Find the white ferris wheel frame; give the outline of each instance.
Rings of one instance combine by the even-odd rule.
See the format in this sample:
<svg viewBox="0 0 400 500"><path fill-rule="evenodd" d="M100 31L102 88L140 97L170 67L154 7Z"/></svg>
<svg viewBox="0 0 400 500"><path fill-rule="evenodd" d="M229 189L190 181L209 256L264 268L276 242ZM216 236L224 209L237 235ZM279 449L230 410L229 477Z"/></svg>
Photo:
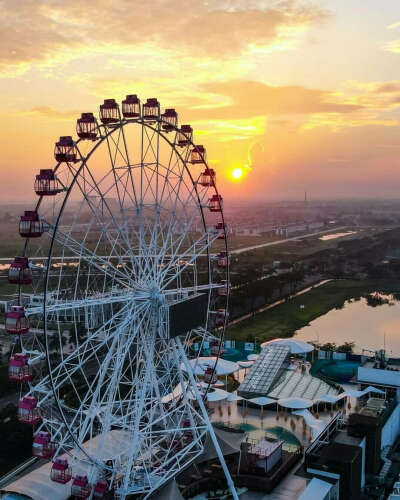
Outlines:
<svg viewBox="0 0 400 500"><path fill-rule="evenodd" d="M59 397L59 389L64 382L65 371L79 370L83 372L84 363L80 362L72 368L72 360L78 356L96 358L98 353L110 340L112 345L102 362L105 377L112 366L114 374L121 374L123 370L118 364L124 361L123 352L132 345L132 339L121 341L132 317L140 318L138 332L146 319L146 310L157 307L157 326L166 325L163 308L153 305L169 295L208 292L207 324L215 311L210 311L212 292L217 292L221 285L212 282L213 269L211 249L219 234L210 232L206 224L204 197L199 195L197 183L188 167L190 151L196 147L192 139L188 140L185 159L177 148L176 139L179 129L176 125L171 128L176 137L173 143L162 129L163 120L159 118L154 126L143 118L124 119L120 116L120 121L111 125L97 125L98 139L87 154L83 155L79 147L81 138L74 143L79 156L78 169L73 165L67 165L74 175L70 185L64 185L65 195L54 224L46 221L46 231L51 238L45 269L43 300L43 305L26 308L26 316L43 318L44 350L23 350L36 362L46 357L48 375L39 381L30 383L29 395L35 395L39 400L43 421L37 430L48 429L57 443L57 455L68 453L74 463L89 464L89 475L92 482L99 478L104 470L110 475L119 499L131 494L142 494L144 498L150 498L151 493L188 466L203 450L205 435L210 434L216 449L233 496L238 498L203 401L204 394L200 394L195 376L187 357L190 335L185 338L165 339L165 345L176 358L174 366L177 370L182 391L183 402L179 409L166 410L161 416L156 414L153 407L146 413L146 390L140 391L140 396L135 402L140 410L120 416L127 421L120 427L131 429L131 450L118 465L105 466L103 458L93 455L83 446L88 429L95 419L88 415L83 420L83 412L79 412L79 437L70 427L78 422L68 422L63 401ZM186 171L196 195L204 233L193 247L179 253L180 245L171 259L187 259L188 264L195 265L199 257L207 257L208 284L202 285L195 282L193 286L177 290L166 288L174 279L168 280L162 293L144 289L141 282L133 289L119 293L112 290L94 297L53 303L50 282L51 272L54 261L53 251L56 244L67 249L78 258L90 262L91 266L106 275L109 271L110 256L99 256L69 234L62 231L60 223L72 191L77 184L81 172L88 167L88 162L100 146L106 142L110 153L111 169L115 173L115 168L110 149L110 138L114 141L115 149L119 149L121 139L126 153L127 169L131 168L125 128L133 123L142 127L141 174L141 207L143 211L143 133L149 129L152 136L157 138L156 175L159 176L159 157L158 140L163 139L183 165L182 176ZM105 323L86 338L76 350L65 357L56 367L52 365L47 318L66 310L73 311L80 309L119 303L123 307ZM169 424L162 429L164 435L169 432L174 436L182 430L182 414L186 413L191 423L184 432L192 432L192 439L181 451L170 456L168 452L164 453L165 460L156 471L144 471L146 478L140 486L132 473L138 458L133 451L138 444L139 436L145 441L146 430L139 428L147 418L149 441L153 447L156 433L151 428L163 421ZM225 283L229 283L229 257L224 216L220 205L227 262L225 273ZM126 275L113 266L110 275L115 282L127 286ZM208 330L208 324L195 333L200 339L200 352L205 340L215 338ZM219 333L219 347L214 369L219 357L227 321L226 313L223 323L215 333ZM144 271L159 277L160 271L152 258L145 264ZM108 433L116 423L110 409L115 403L111 400L105 419ZM113 213L96 181L92 177L93 187L99 194L113 219ZM153 382L155 366L145 370L144 387ZM124 316L111 336L106 334L114 319ZM146 362L150 364L154 356L155 338L145 347L151 349ZM166 378L163 394L172 392L171 379ZM157 263L159 248L157 238L151 238ZM100 338L99 333L103 333L103 339L94 346L90 344L93 336ZM123 480L117 483L116 470L124 471ZM195 409L189 393L195 396L199 409ZM29 242L27 238L24 249L24 256L28 256ZM40 210L43 199L41 195L35 209ZM225 312L229 299L229 286L225 299ZM112 249L118 253L118 243L116 239ZM171 264L167 264L164 275L171 271ZM203 156L201 167L209 168ZM212 189L215 194L220 195L214 183ZM100 391L101 383L96 389L88 383L92 390ZM54 170L56 174L62 163L58 163ZM18 285L20 301L22 293L21 285ZM178 418L176 428L170 426ZM111 383L117 384L120 380L111 379ZM117 142L112 136L118 131Z"/></svg>

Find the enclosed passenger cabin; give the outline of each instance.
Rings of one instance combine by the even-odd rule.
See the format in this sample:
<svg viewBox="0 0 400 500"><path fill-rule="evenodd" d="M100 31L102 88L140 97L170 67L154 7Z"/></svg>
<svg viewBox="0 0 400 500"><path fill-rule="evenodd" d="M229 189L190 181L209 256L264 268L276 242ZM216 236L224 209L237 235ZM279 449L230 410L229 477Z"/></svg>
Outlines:
<svg viewBox="0 0 400 500"><path fill-rule="evenodd" d="M177 141L178 146L181 147L187 146L191 143L193 135L193 130L191 126L189 125L182 125L179 131Z"/></svg>
<svg viewBox="0 0 400 500"><path fill-rule="evenodd" d="M224 326L226 320L227 322L229 315L229 314L226 309L221 308L217 310L216 317L216 323L215 323L217 327L221 327ZM227 350L224 350L224 354L226 351ZM222 351L221 354L222 356Z"/></svg>
<svg viewBox="0 0 400 500"><path fill-rule="evenodd" d="M10 266L8 273L8 282L11 284L28 285L32 283L32 273L29 265L29 261L27 257L15 257L13 261Z"/></svg>
<svg viewBox="0 0 400 500"><path fill-rule="evenodd" d="M103 104L100 107L100 121L104 124L108 125L109 124L120 122L119 107L115 99L105 99Z"/></svg>
<svg viewBox="0 0 400 500"><path fill-rule="evenodd" d="M207 168L200 174L199 178L198 183L199 184L204 187L208 187L213 186L215 185L216 175L215 171L212 169Z"/></svg>
<svg viewBox="0 0 400 500"><path fill-rule="evenodd" d="M225 234L225 230L224 223L222 222L218 222L215 227L215 230L217 234L218 234L217 239L225 239L226 235Z"/></svg>
<svg viewBox="0 0 400 500"><path fill-rule="evenodd" d="M88 480L87 476L85 475L76 475L73 480L73 482L71 488L71 496L75 498L82 499L88 498L90 496L91 490Z"/></svg>
<svg viewBox="0 0 400 500"><path fill-rule="evenodd" d="M10 381L19 382L19 383L31 381L33 377L31 369L28 363L28 355L21 353L16 353L11 358L9 362L8 373L8 377Z"/></svg>
<svg viewBox="0 0 400 500"><path fill-rule="evenodd" d="M222 212L222 208L223 200L221 195L217 195L215 194L209 199L209 203L208 207L211 212Z"/></svg>
<svg viewBox="0 0 400 500"><path fill-rule="evenodd" d="M72 472L67 459L60 458L56 458L52 466L50 474L50 479L55 482L63 484L67 483L71 480L72 476Z"/></svg>
<svg viewBox="0 0 400 500"><path fill-rule="evenodd" d="M77 134L80 139L85 140L96 140L97 138L98 128L97 121L93 114L94 113L82 113L80 118L78 118L76 128Z"/></svg>
<svg viewBox="0 0 400 500"><path fill-rule="evenodd" d="M10 334L14 335L18 335L25 334L29 332L29 321L25 314L25 310L23 306L15 305L17 306L11 306L10 310L6 313L5 324L5 330Z"/></svg>
<svg viewBox="0 0 400 500"><path fill-rule="evenodd" d="M221 356L227 352L228 351L224 348L224 344L225 343L216 341L212 343L211 350L212 355L215 356L219 355Z"/></svg>
<svg viewBox="0 0 400 500"><path fill-rule="evenodd" d="M107 493L108 488L108 484L107 482L103 480L98 480L94 486L93 491L93 495L92 495L94 499L104 499Z"/></svg>
<svg viewBox="0 0 400 500"><path fill-rule="evenodd" d="M140 99L136 96L138 95L128 95L125 97L127 98L122 101L122 114L124 118L136 118L140 117Z"/></svg>
<svg viewBox="0 0 400 500"><path fill-rule="evenodd" d="M230 284L225 280L221 280L220 285L220 286L217 290L217 294L220 296L227 296L230 290Z"/></svg>
<svg viewBox="0 0 400 500"><path fill-rule="evenodd" d="M35 434L32 447L32 453L34 457L45 459L50 459L54 456L56 449L56 445L51 440L51 436L49 432L40 431Z"/></svg>
<svg viewBox="0 0 400 500"><path fill-rule="evenodd" d="M62 191L62 187L55 173L52 169L41 169L39 174L36 175L34 187L35 193L39 196L53 196L57 194Z"/></svg>
<svg viewBox="0 0 400 500"><path fill-rule="evenodd" d="M157 99L155 98L149 98L142 108L142 114L143 118L147 121L153 121L153 122L158 120L160 116L160 105Z"/></svg>
<svg viewBox="0 0 400 500"><path fill-rule="evenodd" d="M220 252L217 256L217 263L218 267L225 268L227 267L229 263L229 259L227 253L228 252Z"/></svg>
<svg viewBox="0 0 400 500"><path fill-rule="evenodd" d="M211 367L207 367L204 373L204 382L206 382L208 384L214 384L216 383L218 379L214 369Z"/></svg>
<svg viewBox="0 0 400 500"><path fill-rule="evenodd" d="M37 211L25 211L23 216L21 216L19 226L19 233L22 237L33 238L40 237L44 231L44 227L43 223L39 218Z"/></svg>
<svg viewBox="0 0 400 500"><path fill-rule="evenodd" d="M206 151L203 145L197 145L192 149L191 154L191 162L192 164L196 164L205 163L206 159Z"/></svg>
<svg viewBox="0 0 400 500"><path fill-rule="evenodd" d="M18 408L18 418L19 422L32 425L36 425L41 422L41 418L39 408L37 408L37 401L35 397L30 396L26 396L21 400L19 401Z"/></svg>
<svg viewBox="0 0 400 500"><path fill-rule="evenodd" d="M177 128L178 121L178 117L177 112L173 109L166 109L164 113L161 116L161 117L163 121L162 125L162 129L167 132L173 131L176 126Z"/></svg>
<svg viewBox="0 0 400 500"><path fill-rule="evenodd" d="M59 140L55 145L54 155L56 162L63 162L74 163L78 161L76 147L74 142L71 136L61 136Z"/></svg>

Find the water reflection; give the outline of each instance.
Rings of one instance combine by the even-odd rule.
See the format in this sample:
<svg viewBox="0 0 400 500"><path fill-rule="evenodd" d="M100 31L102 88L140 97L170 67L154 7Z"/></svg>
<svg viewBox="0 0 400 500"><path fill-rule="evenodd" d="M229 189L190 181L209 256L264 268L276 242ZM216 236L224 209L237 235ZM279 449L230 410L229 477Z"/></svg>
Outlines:
<svg viewBox="0 0 400 500"><path fill-rule="evenodd" d="M360 353L364 347L375 350L385 348L388 355L400 356L400 307L398 294L388 295L373 293L361 298L346 301L343 307L338 309L333 309L323 316L316 319L306 326L296 332L296 338L307 341L316 341L322 344L334 341L338 345L354 341L355 345L354 352Z"/></svg>
<svg viewBox="0 0 400 500"><path fill-rule="evenodd" d="M353 234L355 234L358 232L354 231L346 231L348 232L335 233L331 234L327 234L318 238L322 241L327 241L339 238Z"/></svg>

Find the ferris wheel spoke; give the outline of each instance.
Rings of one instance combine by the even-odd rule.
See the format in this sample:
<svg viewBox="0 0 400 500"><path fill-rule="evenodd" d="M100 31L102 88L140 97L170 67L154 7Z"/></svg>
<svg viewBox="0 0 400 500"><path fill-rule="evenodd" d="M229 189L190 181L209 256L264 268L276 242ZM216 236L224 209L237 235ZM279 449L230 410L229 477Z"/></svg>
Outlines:
<svg viewBox="0 0 400 500"><path fill-rule="evenodd" d="M182 295L204 292L221 288L221 284L214 284L210 283L205 285L198 285L191 287L182 287L174 289L169 288L163 291L163 295L167 296Z"/></svg>
<svg viewBox="0 0 400 500"><path fill-rule="evenodd" d="M110 218L113 223L115 228L122 238L126 246L125 245L124 251L130 250L130 243L125 233L118 223L108 203L105 199L105 194L100 190L99 185L96 181L86 162L84 168L77 171L76 175L82 178L82 182L76 179L76 183L87 204L93 215L101 227L104 223L104 216L100 217L89 198L90 193L96 193L99 197L101 201L101 208L105 207ZM100 184L108 175L111 175L111 170L100 180ZM84 174L86 172L88 173L90 179L89 182ZM90 189L88 194L86 190L86 185L89 185ZM106 239L109 236L105 233Z"/></svg>
<svg viewBox="0 0 400 500"><path fill-rule="evenodd" d="M112 416L116 406L115 401L115 394L120 377L122 364L126 353L135 339L138 331L140 328L145 315L143 315L142 320L132 330L128 328L129 334L115 336L99 371L95 378L91 387L93 391L89 390L86 398L83 402L84 405L90 397L90 403L86 412L86 418L80 422L80 433L81 437L85 436L87 431L87 427L90 423L90 421L99 409L101 409L103 422L103 431L108 432L113 422ZM144 305L143 310L148 309L148 305Z"/></svg>
<svg viewBox="0 0 400 500"><path fill-rule="evenodd" d="M164 233L162 230L163 240L164 240L159 252L161 258L158 263L158 277L161 271L165 266L166 259L171 260L171 255L173 259L178 253L187 240L187 235L190 231L195 219L196 215L194 213L191 218L185 222L185 226L183 231L182 229L182 234L180 238L174 238L175 229L179 230L177 226L176 218L171 217L169 221L169 225L165 232L165 238Z"/></svg>
<svg viewBox="0 0 400 500"><path fill-rule="evenodd" d="M132 172L132 167L128 148L127 143L124 127L121 127L123 143L126 156L126 165L129 172L129 177L131 182L132 190L135 202L135 203L137 210L139 206L138 199L136 191L136 188Z"/></svg>
<svg viewBox="0 0 400 500"><path fill-rule="evenodd" d="M92 266L101 272L105 273L125 288L129 282L129 276L121 271L117 267L113 266L109 259L113 257L113 255L108 256L108 259L98 255L83 244L79 242L70 235L62 232L59 228L57 230L47 223L49 227L48 233L64 248L66 248L77 257L84 260L88 265ZM112 250L115 249L116 244L114 241ZM115 257L119 257L117 254Z"/></svg>
<svg viewBox="0 0 400 500"><path fill-rule="evenodd" d="M208 250L212 243L214 241L218 238L218 234L212 237L208 232L192 244L188 249L183 251L180 255L176 253L172 255L171 260L163 271L163 277L167 280L163 284L163 289L165 289L190 266L197 260L199 255L201 255ZM166 276L171 269L172 268L178 269L173 277L169 279ZM183 265L179 265L180 261L185 263Z"/></svg>
<svg viewBox="0 0 400 500"><path fill-rule="evenodd" d="M115 183L121 213L124 213L125 201L125 197L127 194L132 203L138 208L136 194L129 162L129 157L123 127L118 128L118 137L116 141L113 134L107 135L107 146ZM123 160L126 169L121 176L119 174L120 167L117 168L116 163L118 152ZM129 180L131 180L132 189L134 198L133 199L127 188ZM125 148L125 157L119 146L121 138ZM114 143L115 149L114 156L113 154L110 142ZM123 184L123 177L126 176L126 180ZM122 194L119 184L121 183L122 187Z"/></svg>
<svg viewBox="0 0 400 500"><path fill-rule="evenodd" d="M44 377L37 385L32 387L31 392L44 392L48 395L42 401L43 404L53 393L48 392L51 385L55 393L65 384L65 380L71 378L76 372L80 371L85 363L90 363L100 350L129 323L130 319L123 316L127 311L128 305L126 305L97 330L88 336L88 338L84 341L72 352L55 366L52 373ZM112 324L116 322L118 318L123 318L121 322L113 327Z"/></svg>
<svg viewBox="0 0 400 500"><path fill-rule="evenodd" d="M160 198L160 204L162 207L164 200L164 194L166 186L169 185L169 179L175 168L179 168L179 158L177 154L176 153L175 149L171 149L171 150L167 166L166 167L166 173L164 179L164 183ZM175 155L175 160L173 163L173 158Z"/></svg>
<svg viewBox="0 0 400 500"><path fill-rule="evenodd" d="M45 306L45 314L57 313L63 311L70 311L80 309L86 309L92 307L117 303L132 302L136 300L143 300L148 298L148 294L133 292L128 289L126 293L120 294L116 294L112 292L100 294L95 297L86 297L82 299L68 300L56 300L55 302ZM27 307L24 313L28 316L33 316L42 314L43 310L43 305L33 307Z"/></svg>

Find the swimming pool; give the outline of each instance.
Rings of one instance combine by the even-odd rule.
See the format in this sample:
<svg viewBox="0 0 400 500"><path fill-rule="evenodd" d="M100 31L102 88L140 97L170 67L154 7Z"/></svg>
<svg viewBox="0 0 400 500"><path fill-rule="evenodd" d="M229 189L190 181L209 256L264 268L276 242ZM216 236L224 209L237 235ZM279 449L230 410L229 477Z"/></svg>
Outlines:
<svg viewBox="0 0 400 500"><path fill-rule="evenodd" d="M331 361L321 367L320 372L327 377L338 382L347 382L357 374L358 367L360 366L360 363L355 361L339 361Z"/></svg>

